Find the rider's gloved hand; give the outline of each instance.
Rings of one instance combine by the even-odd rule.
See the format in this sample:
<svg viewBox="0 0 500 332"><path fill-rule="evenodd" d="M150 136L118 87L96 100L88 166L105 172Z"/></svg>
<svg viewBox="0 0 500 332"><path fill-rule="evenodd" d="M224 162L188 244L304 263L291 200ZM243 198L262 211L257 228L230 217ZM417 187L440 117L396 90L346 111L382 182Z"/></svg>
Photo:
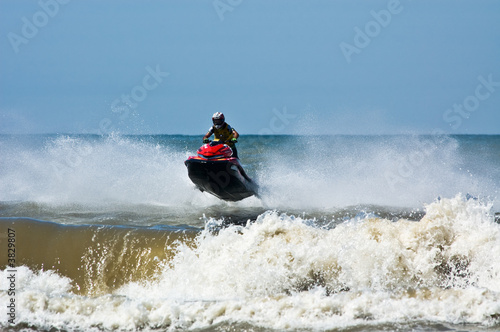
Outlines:
<svg viewBox="0 0 500 332"><path fill-rule="evenodd" d="M231 141L231 143L237 143L237 139L235 138L233 138L229 141Z"/></svg>
<svg viewBox="0 0 500 332"><path fill-rule="evenodd" d="M207 144L208 142L209 144L209 139L208 138L204 138L203 141L203 143Z"/></svg>

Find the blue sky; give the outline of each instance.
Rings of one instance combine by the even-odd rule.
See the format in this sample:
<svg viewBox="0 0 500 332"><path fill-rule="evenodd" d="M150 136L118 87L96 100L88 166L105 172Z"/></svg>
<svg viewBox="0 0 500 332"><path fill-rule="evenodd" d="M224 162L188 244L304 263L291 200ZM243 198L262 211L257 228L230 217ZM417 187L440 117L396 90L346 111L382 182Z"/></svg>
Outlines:
<svg viewBox="0 0 500 332"><path fill-rule="evenodd" d="M0 133L120 133L204 134L211 123L211 115L217 111L224 112L228 122L242 134L370 134L433 133L500 134L500 1L448 0L439 1L275 0L174 0L170 1L92 0L0 0Z"/></svg>

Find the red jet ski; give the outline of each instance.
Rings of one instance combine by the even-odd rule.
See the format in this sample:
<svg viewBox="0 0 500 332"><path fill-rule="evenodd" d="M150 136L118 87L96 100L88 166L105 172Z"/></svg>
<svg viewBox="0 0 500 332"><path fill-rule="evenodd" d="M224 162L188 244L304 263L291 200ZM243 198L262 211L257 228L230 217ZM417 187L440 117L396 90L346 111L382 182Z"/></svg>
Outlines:
<svg viewBox="0 0 500 332"><path fill-rule="evenodd" d="M197 152L197 156L190 156L185 162L188 172L189 177L199 190L207 192L221 199L228 201L238 201L253 195L257 195L257 186L246 174L237 158L232 157L233 151L229 146L219 141L213 141L200 147Z"/></svg>

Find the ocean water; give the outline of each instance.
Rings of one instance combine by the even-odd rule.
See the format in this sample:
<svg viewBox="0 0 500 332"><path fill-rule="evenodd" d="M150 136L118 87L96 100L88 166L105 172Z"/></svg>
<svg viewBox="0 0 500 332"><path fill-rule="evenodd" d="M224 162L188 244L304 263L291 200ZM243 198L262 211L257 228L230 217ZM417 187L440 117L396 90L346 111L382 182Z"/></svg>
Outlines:
<svg viewBox="0 0 500 332"><path fill-rule="evenodd" d="M161 135L144 136L44 135L4 135L0 137L0 293L0 329L6 330L47 331L170 331L181 330L206 331L324 331L473 331L500 330L500 136L241 136L238 151L246 173L259 184L259 196L232 203L198 191L190 181L183 161L201 145L201 136Z"/></svg>

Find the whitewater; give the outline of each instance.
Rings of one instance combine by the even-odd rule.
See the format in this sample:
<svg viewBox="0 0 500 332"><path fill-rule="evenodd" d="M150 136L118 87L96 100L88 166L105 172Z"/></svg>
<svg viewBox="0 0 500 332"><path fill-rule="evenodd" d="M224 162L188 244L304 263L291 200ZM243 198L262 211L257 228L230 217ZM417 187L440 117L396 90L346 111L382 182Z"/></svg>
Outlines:
<svg viewBox="0 0 500 332"><path fill-rule="evenodd" d="M213 331L334 330L364 331L395 330L496 330L500 328L500 263L496 257L500 249L500 136L429 136L415 135L367 136L241 136L238 150L244 169L259 184L259 195L232 204L198 191L190 181L183 161L201 145L200 137L177 135L108 136L106 135L0 135L0 286L0 326L4 329L36 331L181 330ZM9 266L8 243L15 237L15 264ZM7 306L15 299L15 323L9 322ZM14 297L9 277L15 273Z"/></svg>

